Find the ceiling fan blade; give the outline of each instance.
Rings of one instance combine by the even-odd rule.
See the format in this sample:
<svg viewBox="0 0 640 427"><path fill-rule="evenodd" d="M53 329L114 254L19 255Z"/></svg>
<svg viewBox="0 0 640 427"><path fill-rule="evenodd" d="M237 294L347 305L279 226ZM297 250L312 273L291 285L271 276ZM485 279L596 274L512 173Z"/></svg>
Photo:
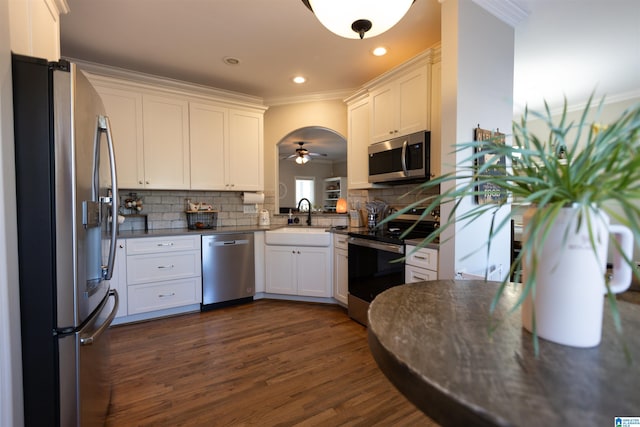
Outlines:
<svg viewBox="0 0 640 427"><path fill-rule="evenodd" d="M310 156L319 157L324 157L322 156L326 157L328 155L324 153L317 153L311 152L307 154Z"/></svg>

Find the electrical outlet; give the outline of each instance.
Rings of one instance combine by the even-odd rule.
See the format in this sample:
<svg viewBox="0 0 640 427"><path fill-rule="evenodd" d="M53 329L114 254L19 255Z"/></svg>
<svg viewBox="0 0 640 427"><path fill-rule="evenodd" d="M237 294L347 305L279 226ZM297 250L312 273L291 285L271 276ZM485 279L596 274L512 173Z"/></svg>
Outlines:
<svg viewBox="0 0 640 427"><path fill-rule="evenodd" d="M257 205L243 205L243 213L247 214L256 213L258 212Z"/></svg>

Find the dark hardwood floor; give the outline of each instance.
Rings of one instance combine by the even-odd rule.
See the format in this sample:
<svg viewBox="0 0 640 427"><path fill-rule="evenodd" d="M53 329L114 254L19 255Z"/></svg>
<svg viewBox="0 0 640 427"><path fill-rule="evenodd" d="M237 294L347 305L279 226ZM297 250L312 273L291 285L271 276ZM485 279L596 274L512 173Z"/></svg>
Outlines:
<svg viewBox="0 0 640 427"><path fill-rule="evenodd" d="M130 426L315 426L437 426L402 396L381 373L369 352L365 328L349 319L344 309L336 306L269 300L260 300L249 304L111 328L113 391L107 427Z"/></svg>

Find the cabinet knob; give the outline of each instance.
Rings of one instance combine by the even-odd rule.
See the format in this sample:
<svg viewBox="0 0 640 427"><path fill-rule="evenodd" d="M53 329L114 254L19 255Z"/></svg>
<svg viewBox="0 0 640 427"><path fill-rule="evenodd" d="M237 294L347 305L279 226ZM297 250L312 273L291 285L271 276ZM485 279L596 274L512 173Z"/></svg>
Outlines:
<svg viewBox="0 0 640 427"><path fill-rule="evenodd" d="M143 181L141 180L139 180L139 184L143 184Z"/></svg>
<svg viewBox="0 0 640 427"><path fill-rule="evenodd" d="M151 183L147 180L146 183L147 184Z"/></svg>
<svg viewBox="0 0 640 427"><path fill-rule="evenodd" d="M124 249L124 245L123 244L119 244L119 248Z"/></svg>

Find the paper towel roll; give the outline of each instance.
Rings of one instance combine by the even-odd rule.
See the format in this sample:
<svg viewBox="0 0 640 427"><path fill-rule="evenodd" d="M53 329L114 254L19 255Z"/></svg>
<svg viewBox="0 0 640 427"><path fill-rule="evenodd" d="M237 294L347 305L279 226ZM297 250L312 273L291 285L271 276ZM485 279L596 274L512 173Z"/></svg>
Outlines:
<svg viewBox="0 0 640 427"><path fill-rule="evenodd" d="M264 203L264 193L257 193L245 192L242 194L243 204L247 205L260 204Z"/></svg>

